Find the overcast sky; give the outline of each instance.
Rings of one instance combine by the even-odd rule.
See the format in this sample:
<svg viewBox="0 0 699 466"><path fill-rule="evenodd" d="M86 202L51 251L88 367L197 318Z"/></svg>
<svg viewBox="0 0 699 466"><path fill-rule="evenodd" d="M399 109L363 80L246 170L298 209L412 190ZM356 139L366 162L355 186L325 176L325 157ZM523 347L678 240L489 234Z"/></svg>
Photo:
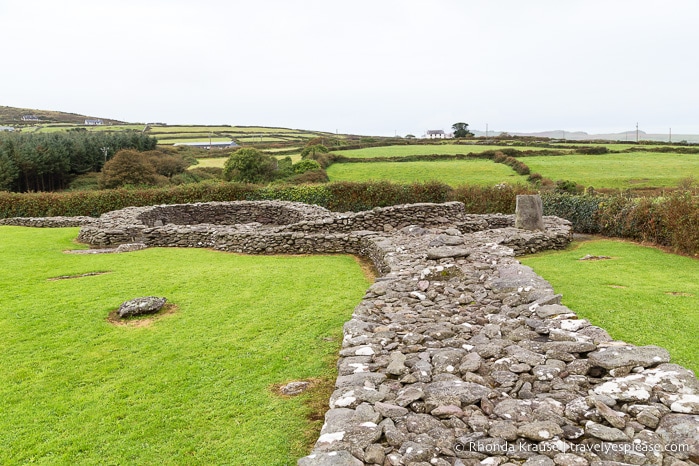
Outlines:
<svg viewBox="0 0 699 466"><path fill-rule="evenodd" d="M638 126L647 132L699 133L699 0L424 0L319 1L309 0L119 0L0 0L0 37L2 64L0 71L0 105L71 112L128 121L203 124L261 125L358 134L385 135L423 134L427 129L449 129L453 122L466 121L472 129L506 131L579 130L589 132L621 132Z"/></svg>

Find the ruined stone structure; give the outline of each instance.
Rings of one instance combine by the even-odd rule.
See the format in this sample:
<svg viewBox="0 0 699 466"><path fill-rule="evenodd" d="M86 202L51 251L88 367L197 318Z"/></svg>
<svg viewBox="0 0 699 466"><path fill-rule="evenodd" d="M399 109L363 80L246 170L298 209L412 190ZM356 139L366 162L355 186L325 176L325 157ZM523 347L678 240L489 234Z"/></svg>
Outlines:
<svg viewBox="0 0 699 466"><path fill-rule="evenodd" d="M367 464L427 466L489 465L596 466L638 465L683 466L699 463L699 382L692 372L670 362L669 352L656 346L638 347L614 340L602 329L577 316L565 306L549 284L515 259L515 255L566 246L572 236L569 222L545 216L543 231L514 229L514 215L465 215L462 203L405 205L347 214L333 213L319 207L285 202L238 202L132 208L106 214L82 226L79 239L100 248L135 242L153 246L204 247L247 253L351 253L370 258L380 274L344 327L344 338L338 364L339 373L321 434L312 452L297 463L302 466Z"/></svg>

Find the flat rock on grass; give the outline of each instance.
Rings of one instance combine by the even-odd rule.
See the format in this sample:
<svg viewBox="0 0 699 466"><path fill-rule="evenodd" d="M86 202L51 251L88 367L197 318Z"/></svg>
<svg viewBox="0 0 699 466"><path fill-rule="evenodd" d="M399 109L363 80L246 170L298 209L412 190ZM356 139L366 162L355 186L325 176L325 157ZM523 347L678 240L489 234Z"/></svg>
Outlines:
<svg viewBox="0 0 699 466"><path fill-rule="evenodd" d="M117 312L117 317L122 318L131 317L140 315L156 313L164 306L167 300L166 298L155 297L151 296L152 297L142 297L133 299L122 303Z"/></svg>

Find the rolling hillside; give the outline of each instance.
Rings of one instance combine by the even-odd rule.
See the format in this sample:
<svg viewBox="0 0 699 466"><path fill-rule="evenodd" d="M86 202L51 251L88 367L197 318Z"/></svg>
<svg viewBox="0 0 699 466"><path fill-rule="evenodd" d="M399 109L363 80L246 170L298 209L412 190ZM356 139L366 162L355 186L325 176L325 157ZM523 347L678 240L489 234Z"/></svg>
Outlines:
<svg viewBox="0 0 699 466"><path fill-rule="evenodd" d="M33 109L21 108L5 106L0 106L0 125L4 125L13 126L29 124L35 124L38 122L26 122L22 120L22 116L33 115L39 118L39 123L53 123L76 124L82 125L86 119L102 119L105 123L118 124L122 124L125 122L106 118L57 111Z"/></svg>

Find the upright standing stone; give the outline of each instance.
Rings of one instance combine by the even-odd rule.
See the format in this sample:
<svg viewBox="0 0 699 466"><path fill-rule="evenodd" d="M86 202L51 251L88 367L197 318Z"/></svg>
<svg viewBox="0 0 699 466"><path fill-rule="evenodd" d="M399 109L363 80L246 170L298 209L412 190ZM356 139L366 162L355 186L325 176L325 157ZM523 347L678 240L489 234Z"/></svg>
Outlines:
<svg viewBox="0 0 699 466"><path fill-rule="evenodd" d="M528 230L544 230L543 215L543 206L541 197L538 195L517 195L516 202L516 210L515 227L518 228Z"/></svg>

